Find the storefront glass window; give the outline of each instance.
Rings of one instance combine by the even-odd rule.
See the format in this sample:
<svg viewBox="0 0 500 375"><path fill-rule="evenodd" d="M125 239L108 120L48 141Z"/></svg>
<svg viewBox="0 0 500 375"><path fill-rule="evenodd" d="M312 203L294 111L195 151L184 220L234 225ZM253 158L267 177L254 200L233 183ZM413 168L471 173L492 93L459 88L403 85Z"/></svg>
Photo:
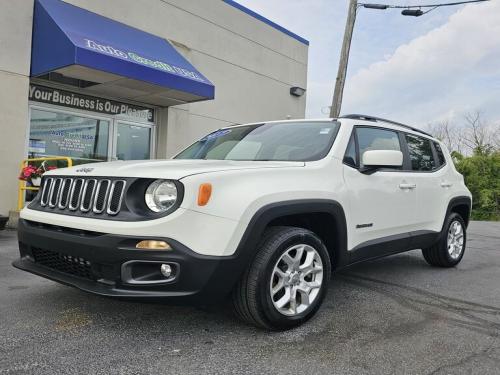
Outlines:
<svg viewBox="0 0 500 375"><path fill-rule="evenodd" d="M32 108L31 113L31 122L29 144L29 157L41 157L64 156L71 157L74 164L78 164L108 160L108 152L110 121L74 115L73 114Z"/></svg>

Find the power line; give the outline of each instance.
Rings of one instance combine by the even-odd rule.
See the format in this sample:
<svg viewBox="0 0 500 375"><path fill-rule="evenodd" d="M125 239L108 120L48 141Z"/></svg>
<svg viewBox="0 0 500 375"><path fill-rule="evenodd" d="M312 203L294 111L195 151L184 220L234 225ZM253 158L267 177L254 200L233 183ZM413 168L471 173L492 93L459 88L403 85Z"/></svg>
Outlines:
<svg viewBox="0 0 500 375"><path fill-rule="evenodd" d="M469 1L464 1L436 4L414 5L401 5L377 4L363 3L359 3L358 6L362 6L367 8L382 9L386 9L390 8L397 9L422 8L435 8L447 6L452 6L473 3L489 1L491 0L467 0Z"/></svg>
<svg viewBox="0 0 500 375"><path fill-rule="evenodd" d="M334 93L330 110L330 117L335 118L339 116L341 108L349 56L351 42L357 11L362 7L377 10L386 10L390 8L395 9L404 9L401 13L404 16L419 17L440 7L461 5L466 4L483 2L488 0L479 0L457 1L447 3L435 4L409 5L395 5L371 3L358 3L358 0L349 0L348 14L340 58L337 76L335 83ZM421 8L425 8L424 12Z"/></svg>
<svg viewBox="0 0 500 375"><path fill-rule="evenodd" d="M392 6L390 7L397 8L430 8L437 7L450 6L466 4L471 3L475 3L487 1L491 1L489 0L471 0L467 1L464 1L448 3L438 4L423 5L403 6Z"/></svg>

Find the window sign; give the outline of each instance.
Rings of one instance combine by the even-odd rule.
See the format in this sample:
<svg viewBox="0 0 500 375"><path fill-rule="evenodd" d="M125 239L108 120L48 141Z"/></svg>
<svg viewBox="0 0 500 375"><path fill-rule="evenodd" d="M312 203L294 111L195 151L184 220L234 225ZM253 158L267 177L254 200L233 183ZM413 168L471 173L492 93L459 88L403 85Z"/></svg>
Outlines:
<svg viewBox="0 0 500 375"><path fill-rule="evenodd" d="M61 112L49 111L32 108L31 113L31 121L29 145L29 151L30 157L68 156L74 160L75 164L103 161L108 160L108 152L110 121L69 114Z"/></svg>
<svg viewBox="0 0 500 375"><path fill-rule="evenodd" d="M29 91L29 100L83 110L107 114L120 116L120 118L128 119L132 121L136 121L154 123L154 110L149 108L119 102L107 99L100 98L48 87L31 84Z"/></svg>

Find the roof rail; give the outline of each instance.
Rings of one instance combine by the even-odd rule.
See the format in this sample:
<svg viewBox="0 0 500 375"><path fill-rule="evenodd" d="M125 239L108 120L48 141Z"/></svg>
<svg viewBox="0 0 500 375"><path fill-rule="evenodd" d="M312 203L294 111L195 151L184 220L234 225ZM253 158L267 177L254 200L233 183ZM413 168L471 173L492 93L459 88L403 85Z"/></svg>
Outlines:
<svg viewBox="0 0 500 375"><path fill-rule="evenodd" d="M420 129L404 124L378 117L360 114L350 114L346 115L339 116L339 118L352 119L353 119L369 121L377 122L378 121L384 122L396 125L424 134L428 136L433 137L432 135Z"/></svg>

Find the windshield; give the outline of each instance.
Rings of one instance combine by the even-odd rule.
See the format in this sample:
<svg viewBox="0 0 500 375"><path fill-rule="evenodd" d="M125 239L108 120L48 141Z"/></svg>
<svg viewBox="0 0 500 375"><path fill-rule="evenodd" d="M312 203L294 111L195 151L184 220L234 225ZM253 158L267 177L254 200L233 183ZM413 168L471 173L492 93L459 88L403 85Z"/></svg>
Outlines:
<svg viewBox="0 0 500 375"><path fill-rule="evenodd" d="M326 157L335 139L339 126L338 122L305 122L272 123L242 126L218 130L206 136L177 155L174 159L196 159L219 160L252 161L313 161Z"/></svg>

